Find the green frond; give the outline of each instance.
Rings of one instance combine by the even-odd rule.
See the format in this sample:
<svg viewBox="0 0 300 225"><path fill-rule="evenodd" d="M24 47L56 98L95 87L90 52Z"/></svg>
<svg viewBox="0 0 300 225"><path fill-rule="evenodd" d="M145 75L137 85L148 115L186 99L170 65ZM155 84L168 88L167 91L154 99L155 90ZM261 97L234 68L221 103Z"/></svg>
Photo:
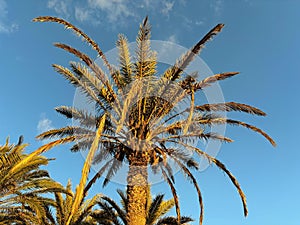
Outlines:
<svg viewBox="0 0 300 225"><path fill-rule="evenodd" d="M92 198L87 200L81 205L79 210L78 211L76 218L74 218L75 224L81 224L87 216L91 213L93 208L99 201L102 196L102 194L98 194L92 197Z"/></svg>
<svg viewBox="0 0 300 225"><path fill-rule="evenodd" d="M178 221L175 217L165 217L158 221L159 222L155 225L178 225ZM189 225L186 223L191 222L194 220L192 218L183 216L183 217L180 218L180 222L179 224L182 225Z"/></svg>
<svg viewBox="0 0 300 225"><path fill-rule="evenodd" d="M193 89L191 92L190 110L189 115L186 122L185 126L183 130L183 134L187 134L189 127L191 124L193 117L195 102L195 97Z"/></svg>
<svg viewBox="0 0 300 225"><path fill-rule="evenodd" d="M84 195L85 197L87 193L92 186L103 174L109 167L112 161L116 159L111 159L110 161L106 162L106 164L100 168L100 169L93 177L88 183L84 189Z"/></svg>
<svg viewBox="0 0 300 225"><path fill-rule="evenodd" d="M66 218L64 217L66 217L64 209L64 205L63 202L64 204L63 198L61 193L55 193L56 207L55 206L56 212L56 219L59 224L64 224Z"/></svg>
<svg viewBox="0 0 300 225"><path fill-rule="evenodd" d="M119 189L117 189L117 193L118 193L121 199L121 204L123 208L123 210L125 210L127 212L128 199L126 193ZM147 202L149 202L148 200Z"/></svg>
<svg viewBox="0 0 300 225"><path fill-rule="evenodd" d="M0 155L0 168L6 167L10 165L19 161L20 161L20 157L19 154L14 153L6 154L5 153Z"/></svg>
<svg viewBox="0 0 300 225"><path fill-rule="evenodd" d="M103 185L102 186L104 187L109 183L111 178L116 174L118 170L122 167L123 163L124 162L117 160L119 159L115 159L108 170L107 174L103 182Z"/></svg>
<svg viewBox="0 0 300 225"><path fill-rule="evenodd" d="M146 17L140 27L137 38L136 39L137 45L136 54L135 73L135 77L140 78L154 75L156 72L156 53L151 50L150 47L150 35L151 37L150 30L150 25L148 21L148 17Z"/></svg>
<svg viewBox="0 0 300 225"><path fill-rule="evenodd" d="M81 125L90 128L95 127L97 123L97 118L84 110L77 109L77 108L65 106L59 106L61 107L56 107L55 110L59 113L67 117L67 118L74 119L79 121Z"/></svg>
<svg viewBox="0 0 300 225"><path fill-rule="evenodd" d="M79 79L68 69L64 67L59 65L54 64L52 65L56 71L57 72L64 76L67 80L69 80L71 84L75 85L75 86L80 88L83 93L85 93L87 97L96 102L102 107L104 107L103 103L100 101L99 100L97 95L95 91L83 81Z"/></svg>
<svg viewBox="0 0 300 225"><path fill-rule="evenodd" d="M71 126L67 126L59 129L55 129L47 131L37 136L36 138L41 140L45 139L54 138L59 138L71 136L77 137L83 138L90 136L92 136L96 133L89 130L81 127ZM79 136L82 135L81 137Z"/></svg>
<svg viewBox="0 0 300 225"><path fill-rule="evenodd" d="M130 53L129 51L127 38L123 35L120 34L116 45L117 45L119 52L119 59L120 71L123 78L125 84L129 84L132 80L132 75L133 65L131 61Z"/></svg>
<svg viewBox="0 0 300 225"><path fill-rule="evenodd" d="M150 207L147 212L146 224L149 225L154 223L157 218L158 210L160 206L162 203L164 196L165 195L157 195L153 200L150 206Z"/></svg>
<svg viewBox="0 0 300 225"><path fill-rule="evenodd" d="M116 211L118 215L124 224L128 223L126 221L126 212L119 207L116 202L115 202L110 198L106 196L103 196L102 199L109 203Z"/></svg>
<svg viewBox="0 0 300 225"><path fill-rule="evenodd" d="M68 218L66 225L69 225L75 213L78 209L80 205L80 203L85 196L84 195L84 191L91 165L92 161L93 158L95 153L98 148L100 138L104 129L104 128L106 117L105 113L103 117L102 117L93 142L85 161L84 165L82 169L82 174L80 182L76 189L75 195L74 198L74 204L73 202L71 213Z"/></svg>
<svg viewBox="0 0 300 225"><path fill-rule="evenodd" d="M164 195L157 195L153 200L150 207L147 212L147 214L146 225L151 225L156 224L156 223L159 219L160 218L168 212L169 212L172 207L174 207L174 200L172 199L165 201L163 199Z"/></svg>

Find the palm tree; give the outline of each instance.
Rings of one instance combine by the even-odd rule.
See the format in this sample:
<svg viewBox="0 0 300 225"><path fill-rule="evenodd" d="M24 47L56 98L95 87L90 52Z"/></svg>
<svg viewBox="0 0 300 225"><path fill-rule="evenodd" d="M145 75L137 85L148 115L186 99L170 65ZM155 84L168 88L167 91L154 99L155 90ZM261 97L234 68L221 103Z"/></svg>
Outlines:
<svg viewBox="0 0 300 225"><path fill-rule="evenodd" d="M205 88L220 80L222 80L235 76L239 72L231 72L216 74L199 81L195 76L183 73L194 59L201 51L206 43L222 30L224 24L218 24L171 66L160 75L156 69L156 54L150 49L150 26L147 17L140 26L136 41L137 45L135 58L135 62L130 54L126 37L120 34L117 43L120 65L116 67L110 64L96 42L89 37L82 31L70 23L60 18L46 16L35 18L34 21L59 23L72 30L91 46L103 61L108 70L109 76L89 56L66 44L57 43L54 45L78 57L83 63L70 62L71 69L55 64L53 65L54 69L85 94L90 101L95 102L98 110L95 116L84 110L63 106L55 109L60 113L79 122L79 126L69 126L44 132L36 138L43 139L55 137L59 139L46 145L44 149L49 149L56 145L71 142L75 142L71 149L73 151L88 149L91 144L95 142L95 130L97 129L99 148L93 162L97 163L104 162L104 164L87 185L86 190L101 176L106 172L106 178L103 185L107 184L112 176L120 169L124 162L128 163L129 170L127 176L127 215L126 220L128 225L146 225L146 202L148 179L148 166L156 173L161 173L171 189L174 198L178 222L180 222L180 208L178 198L174 184L174 179L170 160L174 161L193 184L197 192L200 206L200 225L203 220L203 207L201 191L191 169L198 169L197 159L204 157L224 171L237 189L242 201L245 217L247 213L246 198L237 180L225 166L222 162L197 147L192 146L187 140L194 139L212 139L224 142L232 142L230 138L208 131L212 126L221 124L236 125L245 127L262 135L275 147L275 142L264 131L250 124L218 115L217 112L225 111L229 112L236 111L262 116L266 115L263 111L249 105L233 102L206 104L201 105L195 102L195 96ZM176 111L176 107L183 101L189 103L186 107ZM186 148L195 153L197 157L191 157L185 153ZM102 122L103 126L99 134L99 126Z"/></svg>
<svg viewBox="0 0 300 225"><path fill-rule="evenodd" d="M44 196L43 194L48 193L66 192L63 186L51 179L47 171L39 168L42 166L47 165L50 159L40 156L33 157L30 161L24 163L28 156L24 151L27 144L22 144L22 138L20 138L18 145L10 144L7 138L6 144L0 147L0 220L0 224L43 224L46 217L49 212L45 209L44 205L54 205L54 201L50 198Z"/></svg>
<svg viewBox="0 0 300 225"><path fill-rule="evenodd" d="M114 201L110 198L106 196L101 197L102 200L98 203L100 210L96 210L90 215L95 219L99 225L127 225L127 220L126 218L128 206L128 199L125 192L118 190L117 191L121 199L121 203L122 207L121 207ZM176 217L169 216L163 217L166 213L168 213L172 207L173 208L175 204L174 199L167 200L163 200L164 196L162 193L158 195L152 199L150 192L150 186L148 186L147 194L148 193L147 199L146 214L146 225L178 225ZM189 222L194 221L189 217L181 217L180 224L186 224Z"/></svg>
<svg viewBox="0 0 300 225"><path fill-rule="evenodd" d="M69 179L66 189L69 194L65 194L65 198L64 199L62 193L55 193L55 202L54 207L56 213L54 217L51 213L47 216L47 220L53 225L66 225L72 210L72 206L74 205L75 195L72 191L71 181ZM96 195L90 199L81 201L77 211L76 212L73 216L69 224L72 225L82 225L80 224L92 225L94 224L90 215L93 211L93 208L97 203L100 199L101 195L97 194L99 195Z"/></svg>

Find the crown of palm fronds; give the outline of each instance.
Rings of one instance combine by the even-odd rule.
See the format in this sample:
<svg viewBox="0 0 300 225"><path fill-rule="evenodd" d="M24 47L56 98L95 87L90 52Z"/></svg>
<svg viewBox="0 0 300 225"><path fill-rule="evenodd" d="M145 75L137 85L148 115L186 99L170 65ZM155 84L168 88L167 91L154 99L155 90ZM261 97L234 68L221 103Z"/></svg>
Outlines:
<svg viewBox="0 0 300 225"><path fill-rule="evenodd" d="M36 156L26 163L28 155L24 151L27 144L22 144L22 137L17 145L11 144L8 143L8 138L5 145L0 146L0 218L1 224L43 224L45 219L49 213L46 207L55 205L53 200L42 195L46 193L55 193L62 192L69 193L63 187L63 186L51 179L47 171L39 168L42 166L48 164L49 160L42 156Z"/></svg>
<svg viewBox="0 0 300 225"><path fill-rule="evenodd" d="M219 73L199 81L189 75L184 74L184 71L200 52L208 41L222 30L225 24L219 24L210 31L194 46L159 76L156 69L156 54L150 48L150 26L147 18L141 23L136 42L135 62L129 53L128 42L124 35L119 35L118 44L120 67L110 65L97 43L90 38L83 32L67 21L54 17L38 17L33 21L42 22L54 22L62 24L80 36L95 49L108 69L108 75L90 57L78 50L65 44L55 44L56 47L63 49L79 58L84 64L71 62L71 70L56 64L52 66L72 84L83 92L89 100L96 103L98 111L93 115L83 110L64 106L56 108L57 112L67 117L78 121L79 126L70 126L59 129L51 130L41 134L36 138L41 139L56 137L60 139L49 143L43 150L47 150L58 144L76 141L70 150L75 151L85 149L92 144L100 120L106 117L103 131L99 141L99 150L94 160L94 163L105 162L98 172L90 181L85 188L85 193L99 177L106 173L105 185L121 167L123 162L144 157L144 162L151 166L154 173L160 172L171 188L174 198L178 221L180 221L180 209L175 187L173 173L170 160L174 161L181 168L181 172L191 180L198 194L200 209L200 225L203 220L203 206L201 192L196 180L190 168L199 169L195 158L186 153L187 149L200 157L205 157L212 163L225 172L237 189L242 200L245 217L247 213L246 198L237 180L222 163L199 148L192 146L188 141L192 139L212 139L230 143L232 139L210 131L211 126L221 124L236 125L245 127L262 135L275 147L275 142L264 131L250 124L218 115L217 112L228 111L226 112L237 111L262 116L266 115L263 111L246 104L232 102L197 105L195 101L195 95L206 87L212 85L216 82L235 76L238 72ZM178 111L178 107L183 101L188 102L188 106ZM144 152L141 157L140 152Z"/></svg>
<svg viewBox="0 0 300 225"><path fill-rule="evenodd" d="M126 219L128 199L125 192L121 191L122 190L117 190L118 193L121 199L121 207L115 201L110 198L106 196L101 197L101 201L98 202L100 209L95 211L91 213L91 217L100 224L117 225L126 225L127 223ZM175 203L173 199L165 200L163 194L156 195L155 197L152 196L150 190L150 186L148 186L147 204L146 209L147 214L146 219L146 225L161 225L165 224L172 225L178 225L176 217L168 216L164 216L174 207ZM189 217L182 216L179 224L183 225L194 220Z"/></svg>

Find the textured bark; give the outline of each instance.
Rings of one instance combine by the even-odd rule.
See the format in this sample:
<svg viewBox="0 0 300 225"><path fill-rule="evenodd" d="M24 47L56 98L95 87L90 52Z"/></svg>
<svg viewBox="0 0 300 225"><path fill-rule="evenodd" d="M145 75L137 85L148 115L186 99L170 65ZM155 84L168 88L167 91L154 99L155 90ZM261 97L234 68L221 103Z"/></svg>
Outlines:
<svg viewBox="0 0 300 225"><path fill-rule="evenodd" d="M148 157L146 153L139 153L136 155L129 157L129 169L127 177L127 196L128 200L127 211L127 225L146 225L146 215L147 195L148 187L147 189L148 181L148 174L147 169Z"/></svg>

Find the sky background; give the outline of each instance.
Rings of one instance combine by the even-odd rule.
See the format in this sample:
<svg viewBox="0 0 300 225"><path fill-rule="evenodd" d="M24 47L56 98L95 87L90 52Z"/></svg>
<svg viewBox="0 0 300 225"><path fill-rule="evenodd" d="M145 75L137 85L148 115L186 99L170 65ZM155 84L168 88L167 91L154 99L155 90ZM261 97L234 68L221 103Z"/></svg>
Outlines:
<svg viewBox="0 0 300 225"><path fill-rule="evenodd" d="M300 225L300 199L300 153L298 144L300 119L297 113L300 109L299 105L300 45L299 13L300 1L258 0L177 0L138 0L90 0L86 1L72 0L27 1L11 0L0 0L0 62L1 66L0 111L0 142L4 145L6 137L10 136L11 142L17 142L19 135L24 135L26 143L31 143L27 151L33 151L44 143L35 141L35 135L48 129L61 127L71 123L53 111L56 106L73 104L74 88L51 68L51 64L55 63L67 66L72 56L53 46L54 42L66 43L78 48L96 58L96 54L78 38L58 24L42 24L30 22L35 17L44 15L61 16L76 25L97 41L104 52L114 48L118 33L125 33L130 42L135 40L139 24L147 14L152 25L152 39L170 41L188 48L194 44L214 26L218 23L225 23L225 28L213 41L209 43L200 55L214 73L233 71L241 71L240 75L220 83L226 101L235 101L253 105L265 111L269 116L262 118L246 115L232 114L234 117L256 125L270 134L278 144L275 149L259 135L239 127L229 127L225 134L236 141L223 145L218 157L238 179L248 199L249 217L244 218L240 199L229 179L218 168L212 166L196 175L203 192L205 208L204 225ZM56 158L48 167L52 177L65 185L70 177L74 186L78 183L80 170L84 159L80 154L69 153L68 146L61 146L50 151L47 156ZM176 179L183 215L191 216L197 220L199 211L196 192L192 188L191 184L178 175ZM112 183L103 189L98 183L90 194L102 192L116 199L115 188L125 188L119 184ZM153 186L153 193L166 192L167 198L171 197L165 184L160 183Z"/></svg>

